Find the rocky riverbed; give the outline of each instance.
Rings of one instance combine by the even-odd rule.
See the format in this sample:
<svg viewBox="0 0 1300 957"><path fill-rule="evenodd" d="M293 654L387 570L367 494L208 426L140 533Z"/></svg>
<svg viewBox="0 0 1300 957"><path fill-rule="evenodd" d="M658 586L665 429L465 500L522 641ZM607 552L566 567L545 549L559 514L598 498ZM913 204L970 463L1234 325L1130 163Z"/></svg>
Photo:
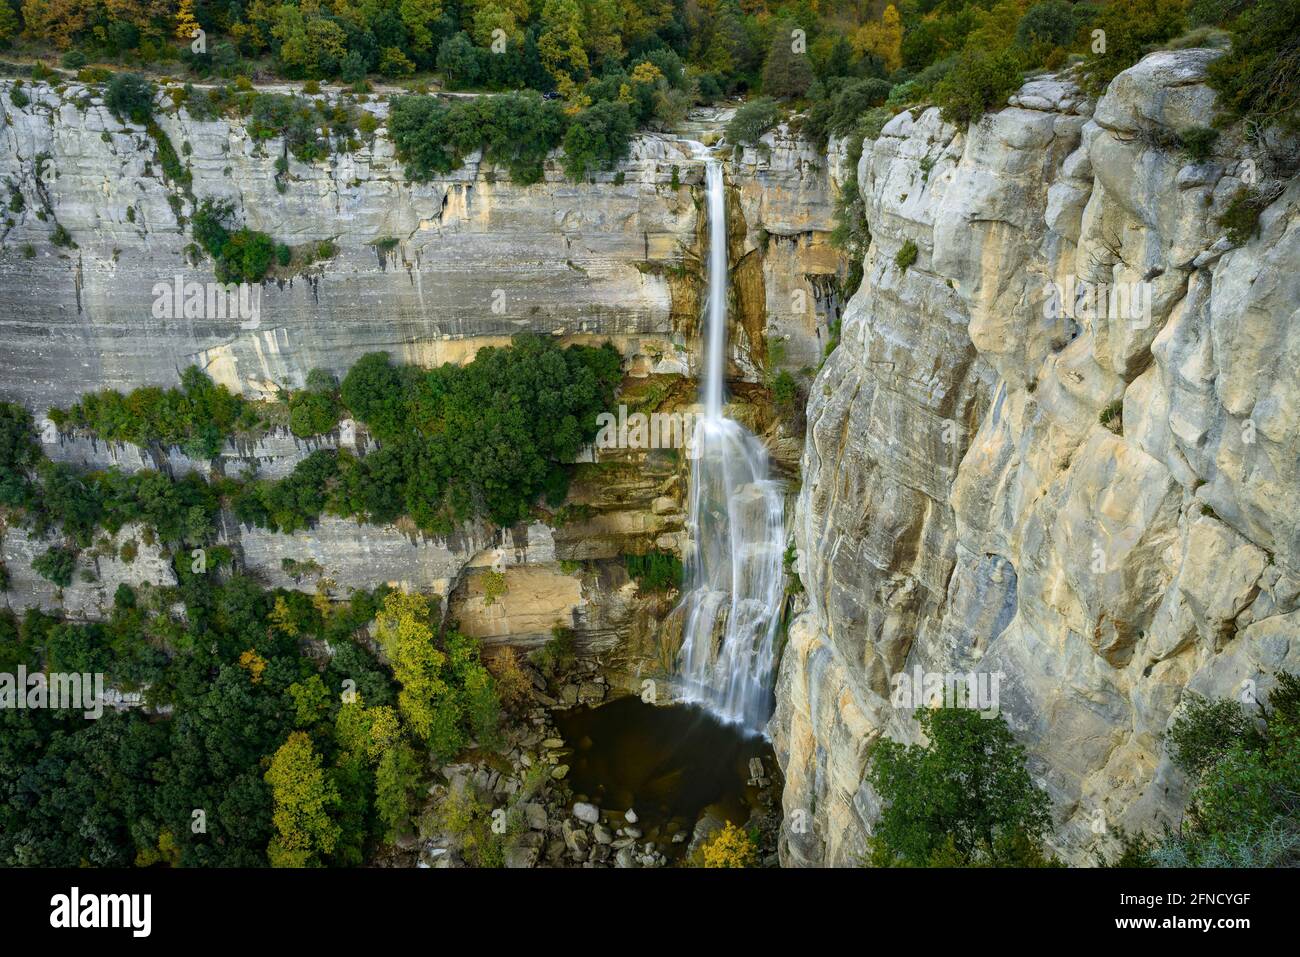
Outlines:
<svg viewBox="0 0 1300 957"><path fill-rule="evenodd" d="M531 704L507 732L507 747L495 753L476 752L474 759L443 767L432 789L414 852L419 867L458 867L497 862L507 867L656 867L689 865L701 846L729 821L758 836L764 863L775 866L781 780L769 742L745 735L692 707L679 704L655 705L610 690L598 660L590 657L556 681L546 682L536 668L524 666L535 684ZM477 828L464 822L477 816L484 823ZM494 845L485 859L483 841Z"/></svg>

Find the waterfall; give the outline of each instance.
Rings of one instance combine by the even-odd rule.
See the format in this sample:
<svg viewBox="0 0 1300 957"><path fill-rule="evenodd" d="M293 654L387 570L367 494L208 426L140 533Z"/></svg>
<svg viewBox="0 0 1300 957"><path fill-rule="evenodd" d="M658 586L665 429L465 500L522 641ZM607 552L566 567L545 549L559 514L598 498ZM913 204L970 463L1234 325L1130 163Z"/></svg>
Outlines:
<svg viewBox="0 0 1300 957"><path fill-rule="evenodd" d="M705 412L694 431L688 527L690 546L686 560L686 594L683 600L683 642L676 665L685 699L702 704L723 719L759 733L770 717L777 633L783 596L784 498L780 484L771 478L768 452L753 434L723 413L727 325L728 254L723 173L719 162L709 159L706 166L709 236L708 293L705 332L705 358L701 394Z"/></svg>

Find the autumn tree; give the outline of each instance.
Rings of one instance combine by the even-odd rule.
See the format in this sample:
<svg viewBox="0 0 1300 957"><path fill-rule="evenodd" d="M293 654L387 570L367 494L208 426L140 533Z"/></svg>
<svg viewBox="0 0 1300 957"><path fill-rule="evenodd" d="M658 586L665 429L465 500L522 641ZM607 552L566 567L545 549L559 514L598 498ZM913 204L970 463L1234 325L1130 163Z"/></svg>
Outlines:
<svg viewBox="0 0 1300 957"><path fill-rule="evenodd" d="M542 64L562 93L569 97L576 91L576 82L585 78L590 66L582 37L582 12L576 0L546 0L541 15L542 31L538 40L538 49Z"/></svg>
<svg viewBox="0 0 1300 957"><path fill-rule="evenodd" d="M188 40L193 38L200 27L195 15L195 0L180 0L179 6L175 15L175 35L177 39Z"/></svg>
<svg viewBox="0 0 1300 957"><path fill-rule="evenodd" d="M469 21L468 28L471 37L481 46L487 48L493 43L495 30L500 30L509 41L520 41L523 35L523 27L529 16L529 0L472 0L465 6Z"/></svg>
<svg viewBox="0 0 1300 957"><path fill-rule="evenodd" d="M377 616L377 636L401 687L398 696L398 707L408 727L420 740L428 740L433 733L438 703L448 697L450 689L442 673L447 656L436 647L427 598L420 595L394 591L386 597L383 608Z"/></svg>
<svg viewBox="0 0 1300 957"><path fill-rule="evenodd" d="M706 868L752 868L758 866L759 860L757 845L746 831L728 821L702 846L700 855L702 866Z"/></svg>
<svg viewBox="0 0 1300 957"><path fill-rule="evenodd" d="M340 803L337 788L325 777L320 756L314 750L311 739L304 731L292 732L274 755L264 778L271 788L274 808L272 818L276 833L268 847L268 859L274 867L295 867L320 866L322 858L332 853L341 831L329 814Z"/></svg>
<svg viewBox="0 0 1300 957"><path fill-rule="evenodd" d="M895 5L891 4L884 9L880 22L870 22L861 26L853 38L853 45L858 52L872 54L882 59L886 72L892 72L902 65L902 51L903 29L899 13Z"/></svg>

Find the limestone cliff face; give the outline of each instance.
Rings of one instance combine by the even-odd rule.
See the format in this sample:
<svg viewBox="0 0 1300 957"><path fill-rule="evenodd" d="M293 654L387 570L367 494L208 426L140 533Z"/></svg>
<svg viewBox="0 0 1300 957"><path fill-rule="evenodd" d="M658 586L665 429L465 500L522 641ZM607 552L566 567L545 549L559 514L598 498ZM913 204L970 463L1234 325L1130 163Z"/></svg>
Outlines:
<svg viewBox="0 0 1300 957"><path fill-rule="evenodd" d="M478 348L529 330L575 342L615 341L631 377L691 375L697 358L703 264L703 151L674 136L640 135L619 168L573 185L553 161L540 184L519 187L472 156L464 168L422 184L409 184L386 133L387 103L363 103L381 124L357 149L279 172L280 140L258 142L239 118L200 122L159 96L157 122L193 178L187 190L167 181L155 139L142 127L122 124L82 85L25 84L26 107L13 104L8 81L0 81L0 199L9 207L0 228L0 398L25 402L37 416L92 389L174 384L179 370L196 363L225 385L251 396L300 385L312 367L343 373L363 353L385 349L401 362L469 361ZM311 530L286 536L241 526L227 515L220 536L244 569L270 585L313 590L322 578L339 594L385 581L437 594L464 629L490 643L538 644L556 623L574 627L584 648L614 657L629 676L659 657L654 602L640 601L622 566L621 555L652 546L678 550L683 526L680 464L645 454L604 454L581 468L565 514L509 530L466 526L446 539L325 517ZM770 353L792 370L814 362L839 304L834 293L841 264L826 242L832 225L833 170L783 126L728 162L736 327L731 365L737 378L760 379ZM262 283L259 320L156 317L155 284L214 279L210 260L190 264L187 218L203 198L230 199L240 220L288 245L331 241L336 253L291 279ZM3 601L14 609L38 606L89 619L105 615L119 582L174 584L170 561L142 529L127 528L81 552L73 583L60 591L31 571L30 560L58 539L32 540L21 527L0 528L0 555L12 577ZM342 444L365 455L365 432L350 429L304 442L282 431L230 443L213 461L192 461L178 449L143 449L43 430L45 454L79 466L282 477L314 449ZM505 574L505 592L487 602L484 584L488 572ZM698 122L716 132L726 115L706 112ZM56 225L67 231L75 247L50 242Z"/></svg>
<svg viewBox="0 0 1300 957"><path fill-rule="evenodd" d="M1214 95L1202 81L1210 51L1155 53L1116 78L1094 107L1065 82L1040 78L964 133L942 123L936 109L898 115L864 150L859 175L872 235L862 288L846 307L842 339L811 387L802 487L794 524L807 600L783 656L772 732L786 778L784 860L801 865L853 863L864 848L879 802L863 779L871 746L881 736L917 741L911 707L891 703L891 678L903 671L1002 673L999 707L1030 756L1030 771L1053 799L1053 848L1082 864L1117 828L1156 830L1158 820L1177 821L1187 786L1164 752L1163 735L1185 691L1236 697L1267 693L1274 670L1300 668L1300 438L1295 371L1300 355L1300 225L1295 178L1283 183L1250 242L1232 249L1215 221L1244 179L1268 179L1272 166L1229 130L1208 161L1194 163L1169 143L1168 132L1210 124ZM1045 306L1048 289L1072 290L1072 278L1150 297L1150 312Z"/></svg>
<svg viewBox="0 0 1300 957"><path fill-rule="evenodd" d="M158 123L193 179L188 189L167 182L157 144L144 128L117 122L95 91L78 84L26 84L27 106L13 105L8 81L0 81L0 194L23 202L0 220L0 359L6 371L4 392L39 411L77 391L175 381L177 370L196 362L218 380L247 393L300 384L313 366L341 373L366 351L387 350L400 360L429 364L468 360L479 347L527 330L578 340L611 339L625 352L632 372L690 372L699 305L702 157L688 140L643 134L618 168L579 185L568 182L554 161L539 184L523 188L471 156L464 168L426 183L409 184L386 131L387 102L361 103L381 124L358 148L309 164L291 157L280 175L281 140L257 141L240 118L200 122L159 95ZM730 173L746 229L755 237L763 227L804 250L800 255L754 253L751 316L771 337L796 339L790 362L803 356L827 317L816 309L839 265L824 243L831 226L831 171L813 162L813 150L787 134L762 156L734 163ZM213 279L210 260L191 267L185 253L192 239L182 219L207 197L231 200L242 222L294 247L330 240L337 252L293 279L263 283L257 326L232 318L156 318L154 284ZM796 288L806 293L807 312L792 317L787 303ZM66 230L76 247L50 243L56 224ZM757 361L739 362L752 374Z"/></svg>

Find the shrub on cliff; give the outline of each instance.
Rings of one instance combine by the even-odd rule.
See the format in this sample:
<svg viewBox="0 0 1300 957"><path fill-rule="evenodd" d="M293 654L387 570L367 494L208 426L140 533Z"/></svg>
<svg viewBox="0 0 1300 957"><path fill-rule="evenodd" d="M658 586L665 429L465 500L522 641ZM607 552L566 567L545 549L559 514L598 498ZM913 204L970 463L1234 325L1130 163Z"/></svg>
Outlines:
<svg viewBox="0 0 1300 957"><path fill-rule="evenodd" d="M679 558L673 553L654 550L641 555L624 555L624 563L630 577L637 582L638 588L644 592L657 592L680 588L682 584L683 567Z"/></svg>
<svg viewBox="0 0 1300 957"><path fill-rule="evenodd" d="M31 414L22 406L15 403L0 402L0 505L20 506L27 501L30 489L30 484L28 472L42 457Z"/></svg>
<svg viewBox="0 0 1300 957"><path fill-rule="evenodd" d="M87 394L66 410L50 409L50 419L62 428L78 427L90 430L103 439L146 445L153 443L180 446L189 456L209 458L218 453L245 409L243 400L212 380L194 365L182 372L180 388L141 387L125 395L115 390Z"/></svg>
<svg viewBox="0 0 1300 957"><path fill-rule="evenodd" d="M734 144L757 145L762 135L776 126L780 119L780 112L775 100L764 97L750 101L738 108L726 128L726 136L728 141Z"/></svg>
<svg viewBox="0 0 1300 957"><path fill-rule="evenodd" d="M1102 8L1092 27L1103 32L1104 49L1088 53L1084 67L1085 84L1092 93L1100 92L1116 75L1136 63L1150 49L1166 42L1179 34L1185 26L1186 0L1112 0Z"/></svg>
<svg viewBox="0 0 1300 957"><path fill-rule="evenodd" d="M326 433L335 428L339 421L338 382L330 373L321 370L312 370L307 377L306 388L293 393L289 400L290 417L289 421L290 429L297 437L310 437Z"/></svg>
<svg viewBox="0 0 1300 957"><path fill-rule="evenodd" d="M232 230L233 204L229 201L207 198L202 201L192 217L192 232L195 239L214 259L216 279L224 283L260 282L265 277L275 255L275 243L267 234L243 227Z"/></svg>
<svg viewBox="0 0 1300 957"><path fill-rule="evenodd" d="M35 557L31 563L31 568L40 575L59 587L70 586L76 562L76 555L72 550L56 546Z"/></svg>
<svg viewBox="0 0 1300 957"><path fill-rule="evenodd" d="M852 134L864 115L874 108L883 104L893 88L889 81L877 78L868 78L854 81L839 80L831 82L824 90L823 98L816 100L810 109L802 132L815 142L824 147L828 141L830 135L847 136Z"/></svg>
<svg viewBox="0 0 1300 957"><path fill-rule="evenodd" d="M1211 64L1209 71L1210 84L1220 95L1219 103L1233 114L1249 117L1265 125L1277 122L1290 131L1300 131L1300 5L1292 0L1260 0L1245 9L1231 24L1232 46L1228 53Z"/></svg>
<svg viewBox="0 0 1300 957"><path fill-rule="evenodd" d="M1181 829L1167 833L1150 854L1156 863L1166 866L1295 866L1300 864L1300 675L1279 672L1274 690L1253 716L1235 699L1209 700L1193 694L1170 728L1166 747L1176 765L1187 774L1194 786Z"/></svg>
<svg viewBox="0 0 1300 957"><path fill-rule="evenodd" d="M1025 750L1015 743L1003 716L985 717L979 710L945 707L936 709L920 708L915 713L928 744L907 746L885 738L878 743L869 763L868 778L882 800L881 816L870 839L870 862L877 866L1041 866L1049 863L1040 844L1050 824L1048 796L1034 785L1025 766Z"/></svg>
<svg viewBox="0 0 1300 957"><path fill-rule="evenodd" d="M1007 98L1019 88L1021 81L1021 61L1013 51L1007 51L991 54L977 48L968 47L961 55L953 68L935 86L933 94L945 121L963 126L978 119L985 111L1001 109L1006 104Z"/></svg>
<svg viewBox="0 0 1300 957"><path fill-rule="evenodd" d="M561 105L533 93L511 93L456 101L447 105L430 96L400 96L393 99L388 130L409 179L421 182L459 168L468 154L481 149L484 163L505 167L515 183L527 184L541 180L546 155L560 144L567 122Z"/></svg>
<svg viewBox="0 0 1300 957"><path fill-rule="evenodd" d="M138 74L132 73L115 73L109 81L105 95L105 104L120 121L128 121L142 125L146 124L152 116L155 89L153 83Z"/></svg>

